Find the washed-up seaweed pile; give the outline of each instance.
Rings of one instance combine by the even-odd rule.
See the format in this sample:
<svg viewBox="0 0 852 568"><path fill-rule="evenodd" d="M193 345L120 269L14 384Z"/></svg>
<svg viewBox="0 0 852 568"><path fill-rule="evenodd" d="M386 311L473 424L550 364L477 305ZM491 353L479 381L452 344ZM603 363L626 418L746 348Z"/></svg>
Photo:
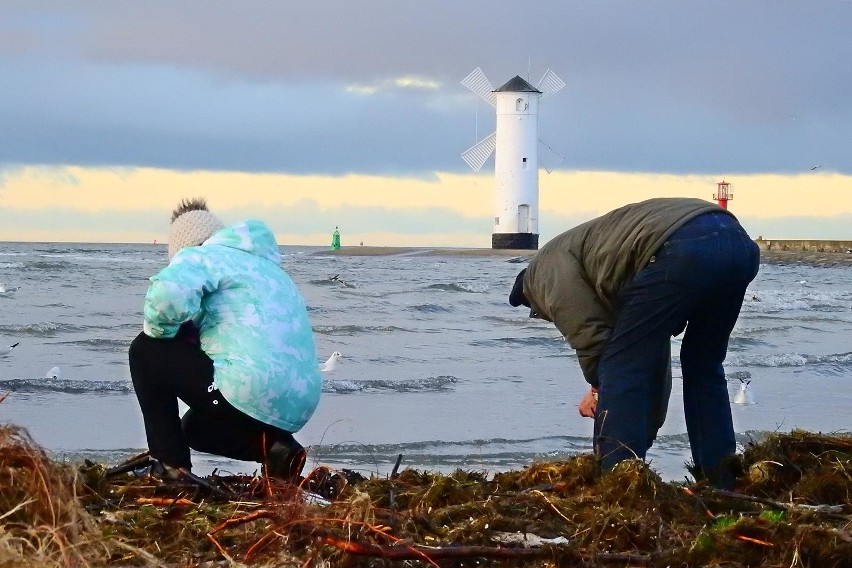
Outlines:
<svg viewBox="0 0 852 568"><path fill-rule="evenodd" d="M492 475L460 470L448 475L405 469L386 478L363 479L349 472L317 467L296 486L260 477L212 475L198 481L165 482L132 470L120 473L92 462L76 467L51 462L20 429L0 426L0 566L346 566L852 566L852 436L797 432L772 435L746 449L742 459L743 472L735 492L716 491L701 483L664 483L652 469L640 461L627 461L603 476L589 455Z"/></svg>

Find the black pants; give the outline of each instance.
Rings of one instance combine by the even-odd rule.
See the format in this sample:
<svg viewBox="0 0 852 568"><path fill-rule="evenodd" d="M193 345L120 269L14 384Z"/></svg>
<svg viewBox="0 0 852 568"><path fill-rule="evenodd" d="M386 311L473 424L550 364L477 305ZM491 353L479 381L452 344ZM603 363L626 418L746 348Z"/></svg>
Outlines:
<svg viewBox="0 0 852 568"><path fill-rule="evenodd" d="M190 449L244 461L263 462L272 444L277 441L288 442L292 440L292 434L254 419L230 405L213 385L213 363L192 338L181 334L174 339L153 339L141 332L132 342L129 351L129 362L132 381L142 413L149 450L152 456L173 467L191 468ZM190 407L181 420L179 415L178 398Z"/></svg>

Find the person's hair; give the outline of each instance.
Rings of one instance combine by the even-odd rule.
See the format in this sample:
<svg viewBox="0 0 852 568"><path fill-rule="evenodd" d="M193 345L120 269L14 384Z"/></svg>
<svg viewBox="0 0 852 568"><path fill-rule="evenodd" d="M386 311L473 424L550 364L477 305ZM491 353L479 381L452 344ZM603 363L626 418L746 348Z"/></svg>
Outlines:
<svg viewBox="0 0 852 568"><path fill-rule="evenodd" d="M179 217L185 213L196 210L205 211L209 211L206 202L205 198L192 198L190 199L183 199L173 211L171 217L171 221L172 223Z"/></svg>

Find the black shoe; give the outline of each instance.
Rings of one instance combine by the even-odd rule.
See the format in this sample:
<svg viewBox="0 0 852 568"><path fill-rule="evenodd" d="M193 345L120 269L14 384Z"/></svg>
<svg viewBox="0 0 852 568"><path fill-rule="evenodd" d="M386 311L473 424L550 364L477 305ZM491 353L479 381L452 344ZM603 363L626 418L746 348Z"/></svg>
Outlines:
<svg viewBox="0 0 852 568"><path fill-rule="evenodd" d="M299 482L306 459L307 453L303 447L291 437L288 441L276 441L269 449L265 466L265 471L268 476L273 477L289 482Z"/></svg>
<svg viewBox="0 0 852 568"><path fill-rule="evenodd" d="M159 460L151 459L149 463L143 471L143 474L165 481L179 481L183 476L181 469L170 466Z"/></svg>

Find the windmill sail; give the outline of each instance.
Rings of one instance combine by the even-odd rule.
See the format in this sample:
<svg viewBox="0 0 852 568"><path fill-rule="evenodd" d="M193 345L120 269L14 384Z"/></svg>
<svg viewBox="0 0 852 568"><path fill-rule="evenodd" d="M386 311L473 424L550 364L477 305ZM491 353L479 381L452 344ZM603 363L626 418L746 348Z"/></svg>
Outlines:
<svg viewBox="0 0 852 568"><path fill-rule="evenodd" d="M539 82L536 88L543 93L542 96L543 98L556 93L566 86L566 83L554 72L548 68L541 80Z"/></svg>
<svg viewBox="0 0 852 568"><path fill-rule="evenodd" d="M479 171L484 164L496 148L496 131L483 139L469 149L462 153L462 157L469 166L475 171Z"/></svg>
<svg viewBox="0 0 852 568"><path fill-rule="evenodd" d="M550 174L565 158L555 150L540 139L539 138L538 151L539 164Z"/></svg>
<svg viewBox="0 0 852 568"><path fill-rule="evenodd" d="M496 97L493 92L494 88L481 69L477 66L461 83L491 105L496 107Z"/></svg>

